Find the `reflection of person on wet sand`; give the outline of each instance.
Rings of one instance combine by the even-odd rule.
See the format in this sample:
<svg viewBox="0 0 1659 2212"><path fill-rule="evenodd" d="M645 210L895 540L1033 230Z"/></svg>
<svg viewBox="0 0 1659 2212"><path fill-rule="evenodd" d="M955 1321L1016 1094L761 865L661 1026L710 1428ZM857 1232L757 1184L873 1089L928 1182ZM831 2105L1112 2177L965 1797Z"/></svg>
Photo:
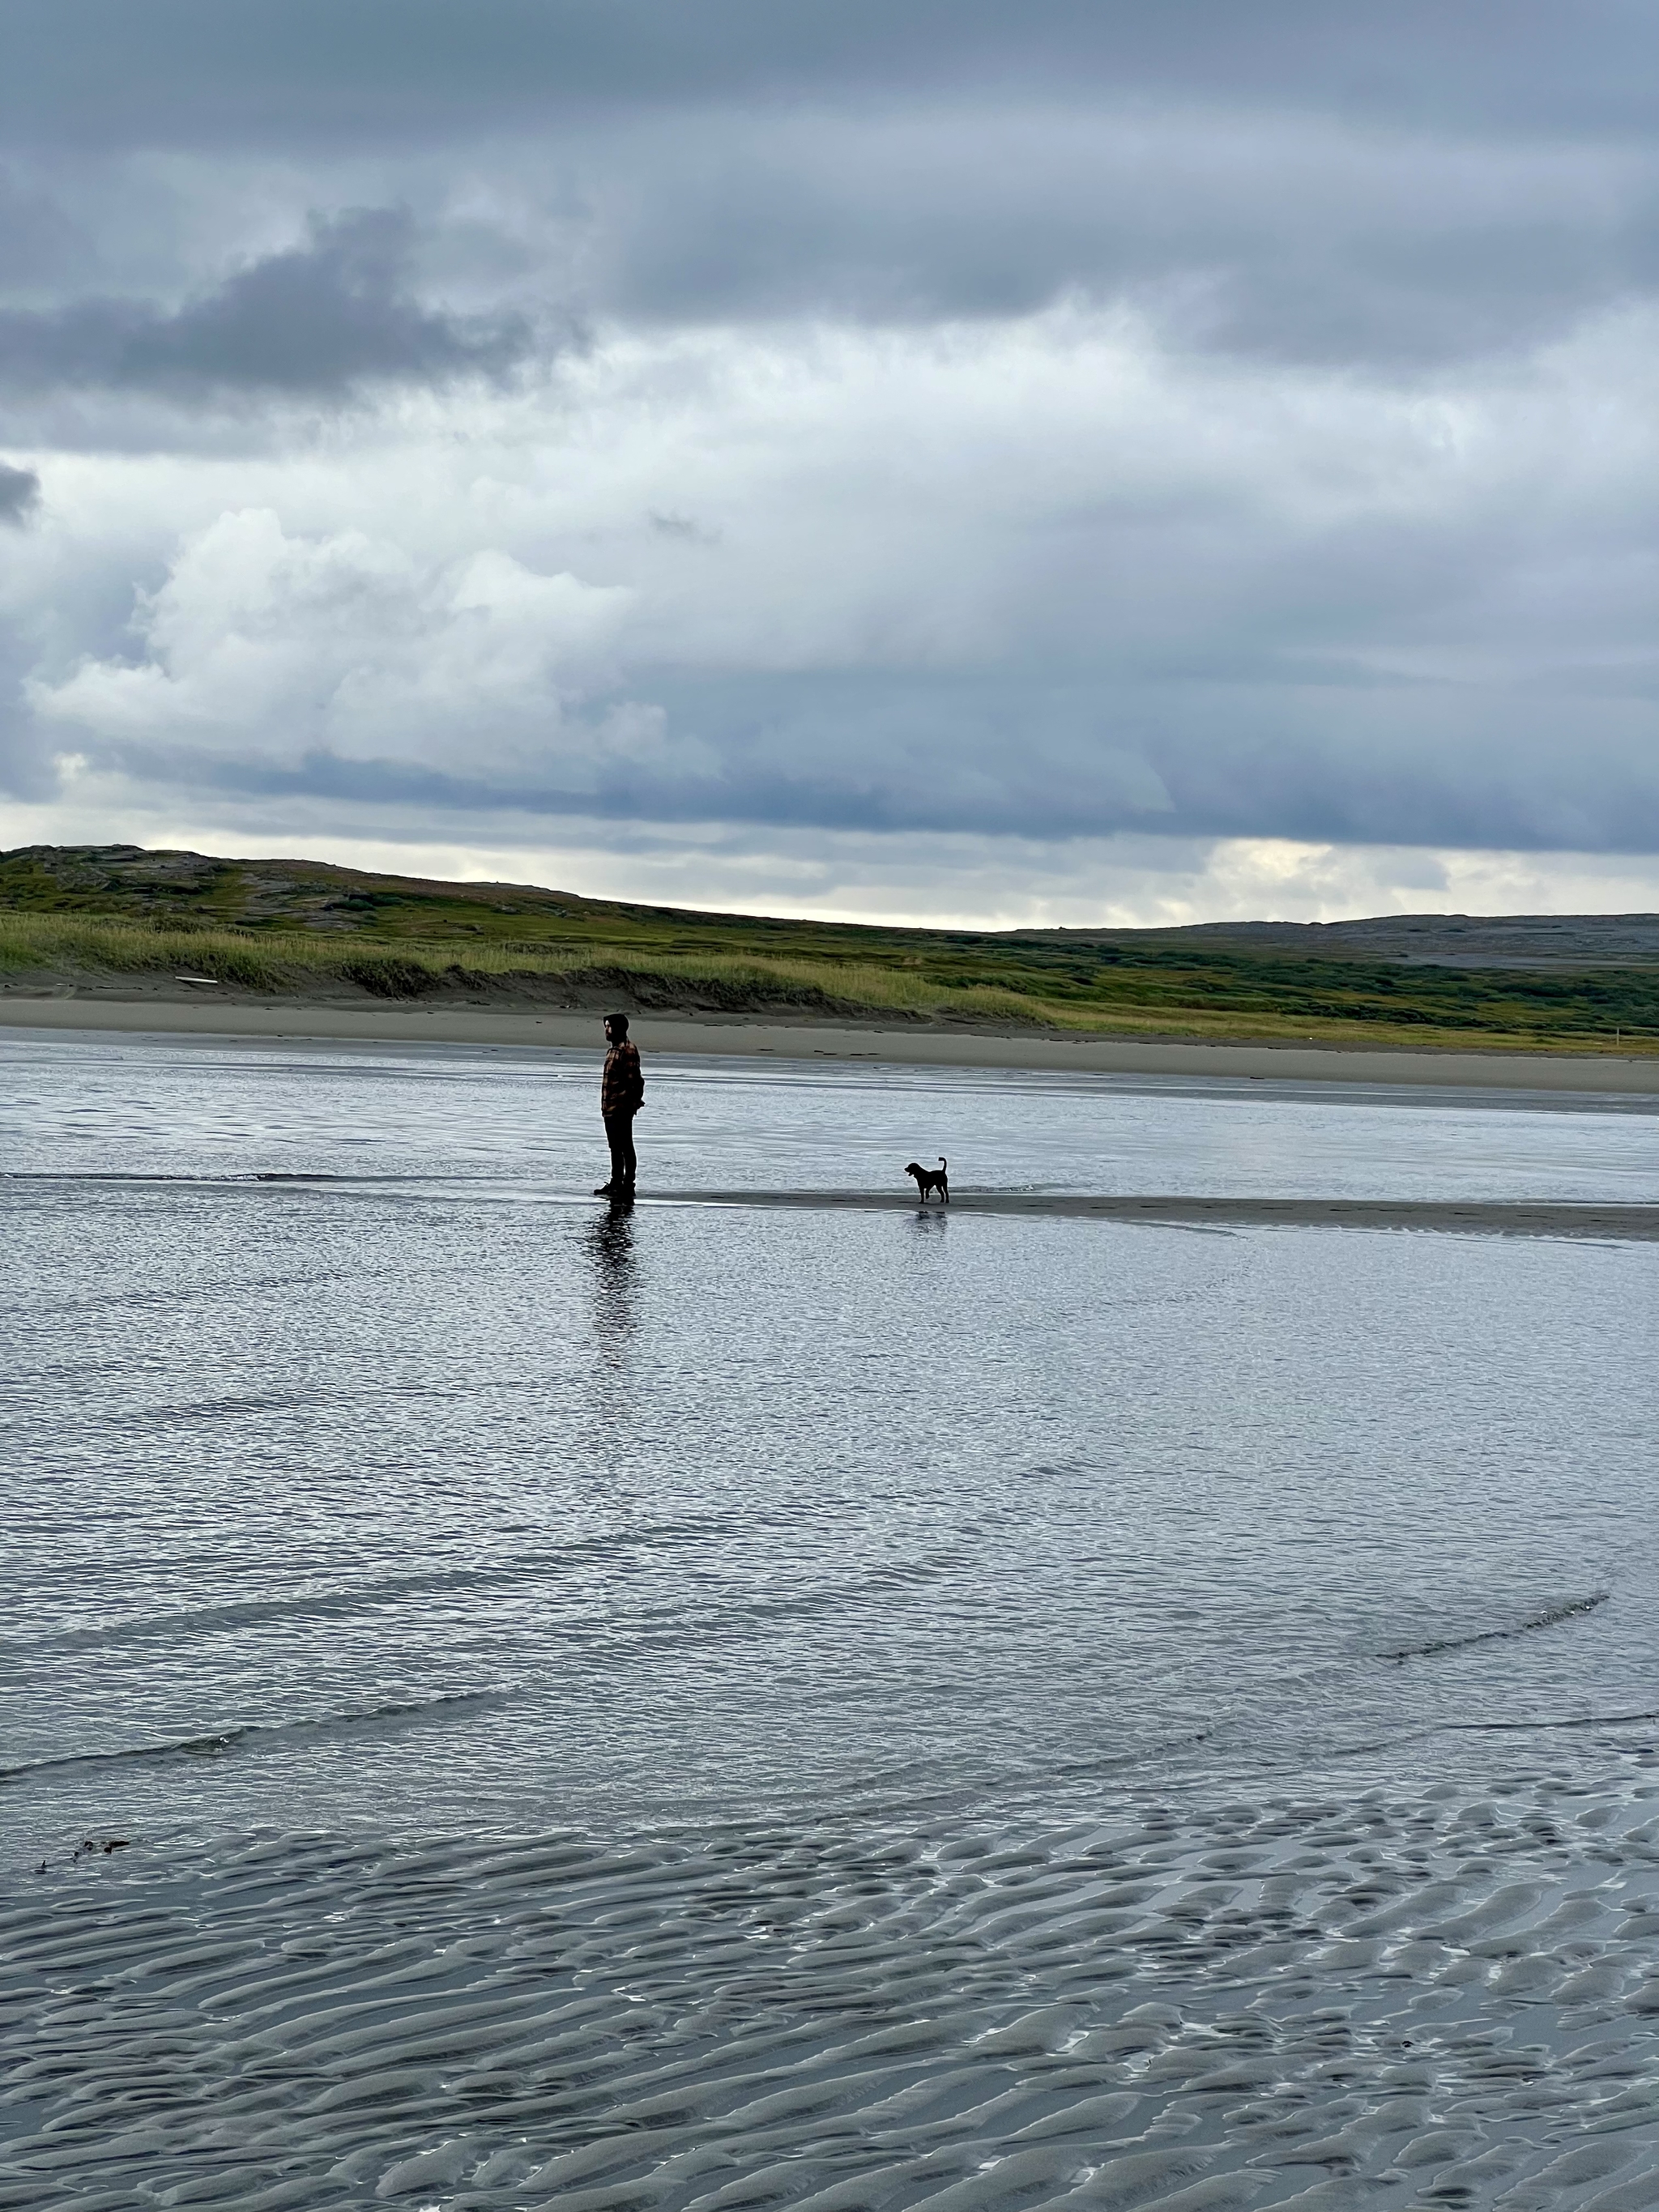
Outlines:
<svg viewBox="0 0 1659 2212"><path fill-rule="evenodd" d="M597 1333L606 1354L614 1360L635 1327L634 1222L630 1208L618 1204L599 1216L591 1224L584 1240L592 1267Z"/></svg>
<svg viewBox="0 0 1659 2212"><path fill-rule="evenodd" d="M636 1159L632 1134L633 1120L643 1103L644 1085L639 1051L628 1037L629 1017L619 1013L605 1018L605 1030L609 1047L602 1072L601 1112L611 1155L611 1170L609 1180L595 1188L594 1194L615 1198L632 1198L636 1177Z"/></svg>

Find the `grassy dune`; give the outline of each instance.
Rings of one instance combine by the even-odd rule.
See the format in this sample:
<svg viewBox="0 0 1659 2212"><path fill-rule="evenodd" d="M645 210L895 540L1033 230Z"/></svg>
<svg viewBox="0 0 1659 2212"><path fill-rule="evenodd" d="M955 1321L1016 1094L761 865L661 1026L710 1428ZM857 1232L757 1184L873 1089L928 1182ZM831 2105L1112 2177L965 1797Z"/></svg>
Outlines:
<svg viewBox="0 0 1659 2212"><path fill-rule="evenodd" d="M247 993L401 999L482 997L503 1004L712 1010L1050 1029L1077 1032L1539 1050L1659 1052L1659 966L1634 964L1532 970L1411 965L1375 957L1318 957L1202 940L1186 932L1018 933L912 930L706 914L594 901L527 886L445 884L373 876L307 862L235 862L116 848L35 848L0 857L0 988L27 979L205 976Z"/></svg>
<svg viewBox="0 0 1659 2212"><path fill-rule="evenodd" d="M1011 983L939 978L908 963L659 951L574 942L557 948L470 944L462 960L451 943L400 937L394 946L313 933L157 925L124 919L0 913L0 975L205 976L243 991L285 996L343 990L392 1000L483 994L556 1006L611 999L638 1007L893 1018L998 1026L1024 1024L1079 1033L1439 1044L1447 1047L1613 1050L1615 1024L1596 1030L1561 1006L1539 1008L1513 998L1464 1011L1455 1006L1319 1005L1303 975L1279 975L1255 1005L1238 1005L1241 978L1212 975L1115 977L1119 990L1060 995L1042 990L1039 976ZM1621 1049L1659 1050L1659 1036L1642 1036L1626 1022ZM1517 979L1502 977L1508 996Z"/></svg>
<svg viewBox="0 0 1659 2212"><path fill-rule="evenodd" d="M914 972L880 964L709 954L617 955L617 949L574 942L562 946L470 945L459 961L454 943L402 938L388 949L355 938L204 927L171 927L121 919L0 913L0 972L65 971L89 975L196 975L252 991L287 994L341 983L386 999L407 999L495 983L613 991L665 1007L701 1001L738 1010L772 1006L863 1016L878 1011L928 1017L945 1003L939 991ZM1008 988L978 985L949 994L951 1009L994 1020L1032 1018L1032 1000Z"/></svg>

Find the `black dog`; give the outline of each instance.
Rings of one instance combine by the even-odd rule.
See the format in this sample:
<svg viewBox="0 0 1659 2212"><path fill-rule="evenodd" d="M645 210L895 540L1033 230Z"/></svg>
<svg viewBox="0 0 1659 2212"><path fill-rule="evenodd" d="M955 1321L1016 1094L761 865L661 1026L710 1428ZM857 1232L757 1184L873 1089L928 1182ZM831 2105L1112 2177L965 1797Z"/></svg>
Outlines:
<svg viewBox="0 0 1659 2212"><path fill-rule="evenodd" d="M946 1159L940 1155L939 1172L934 1172L923 1169L917 1162L908 1164L904 1172L916 1181L920 1202L925 1203L931 1190L936 1189L944 1203L948 1204L950 1200Z"/></svg>

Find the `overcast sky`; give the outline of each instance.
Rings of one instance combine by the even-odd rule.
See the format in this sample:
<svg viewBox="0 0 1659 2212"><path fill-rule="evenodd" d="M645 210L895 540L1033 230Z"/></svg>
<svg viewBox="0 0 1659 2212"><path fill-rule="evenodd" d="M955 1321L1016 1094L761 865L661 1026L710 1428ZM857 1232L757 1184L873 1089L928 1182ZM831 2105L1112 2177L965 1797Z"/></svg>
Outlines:
<svg viewBox="0 0 1659 2212"><path fill-rule="evenodd" d="M12 0L0 100L0 842L110 840L315 855L736 908L991 921L1198 919L1405 910L1659 908L1659 726L1654 715L1656 196L1651 0Z"/></svg>

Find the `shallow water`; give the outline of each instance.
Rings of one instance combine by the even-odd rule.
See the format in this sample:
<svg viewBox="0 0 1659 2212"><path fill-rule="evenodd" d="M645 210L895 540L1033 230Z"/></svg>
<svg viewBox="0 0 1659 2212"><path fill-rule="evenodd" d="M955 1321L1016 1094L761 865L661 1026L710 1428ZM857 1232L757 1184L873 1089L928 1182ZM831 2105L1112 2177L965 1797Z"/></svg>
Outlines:
<svg viewBox="0 0 1659 2212"><path fill-rule="evenodd" d="M1307 2203L1416 2199L1418 2181L1494 2157L1444 2202L1580 2205L1652 2178L1659 2065L1646 2011L1659 1730L1659 1544L1654 1536L1659 1248L1346 1230L1199 1231L1071 1220L652 1205L614 1216L580 1196L598 1161L586 1059L47 1039L7 1042L7 1517L0 1843L15 1870L19 2000L45 2056L15 2125L21 2202L219 2182L226 2202L477 2203ZM1627 1104L1362 1097L1231 1086L687 1062L652 1067L645 1187L866 1186L943 1150L959 1183L1000 1188L1623 1200L1659 1197L1656 1118ZM76 2100L131 2073L153 2148L110 2152ZM1549 2181L1565 2138L1603 2125L1615 2148ZM372 2125L349 2087L364 2069L407 2084ZM366 2007L343 2056L313 2016ZM1242 2050L1261 2079L1189 2090ZM67 1856L84 1835L130 1838L120 1856ZM1521 2022L1548 2056L1507 2075ZM184 2069L165 2095L149 2080L160 2049Z"/></svg>
<svg viewBox="0 0 1659 2212"><path fill-rule="evenodd" d="M1422 1199L1659 1200L1659 1134L1650 1099L1417 1088L1050 1074L653 1055L647 1111L638 1125L649 1180L659 1188L903 1187L903 1163L946 1155L964 1188ZM195 1175L283 1173L495 1181L519 1194L585 1192L597 1178L596 1054L501 1048L322 1047L211 1040L92 1039L0 1030L8 1097L0 1108L0 1152L11 1172Z"/></svg>

